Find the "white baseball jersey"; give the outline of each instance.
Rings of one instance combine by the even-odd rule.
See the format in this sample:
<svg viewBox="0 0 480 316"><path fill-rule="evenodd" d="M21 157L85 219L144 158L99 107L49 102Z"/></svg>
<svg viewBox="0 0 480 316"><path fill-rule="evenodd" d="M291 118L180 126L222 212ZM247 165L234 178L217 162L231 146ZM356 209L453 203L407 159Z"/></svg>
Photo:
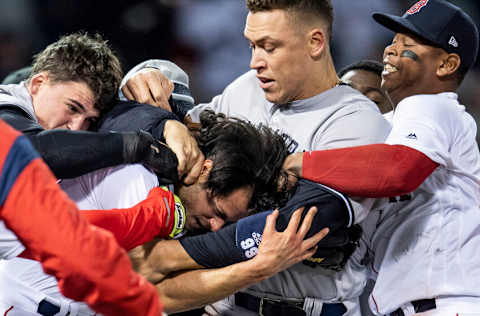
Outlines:
<svg viewBox="0 0 480 316"><path fill-rule="evenodd" d="M198 105L188 113L194 122L199 120L199 113L206 108L258 124L262 123L283 134L290 152L335 148L376 143L383 143L390 130L390 124L384 120L374 103L357 91L348 86L338 86L306 100L292 102L287 106L277 106L267 101L256 77L256 72L252 69L230 84L221 95L215 97L211 103ZM342 301L349 309L345 316L361 315L356 301L366 282L366 272L364 267L351 260L341 273L306 266L301 263L269 279L252 286L244 291L260 297L266 296L274 298L304 299L310 314L315 315L320 313L323 302L335 302ZM231 297L216 305L217 311L222 311L225 315L232 314L224 309L234 309L233 314L251 315L256 314L233 305ZM357 222L364 218L373 200L366 199L354 204ZM149 67L156 68L155 60L150 60L135 67L135 71ZM127 74L128 79L134 75L134 71Z"/></svg>
<svg viewBox="0 0 480 316"><path fill-rule="evenodd" d="M5 226L4 222L0 220L0 259L11 259L17 256L23 252L25 248L12 231Z"/></svg>
<svg viewBox="0 0 480 316"><path fill-rule="evenodd" d="M367 219L370 228L365 231L373 257L371 264L372 274L377 280L369 301L371 309L378 315L387 314L412 301L416 300L439 297L463 297L454 302L453 313L463 313L480 312L480 269L479 265L480 233L479 207L480 203L480 158L478 146L475 140L477 128L474 120L458 102L456 93L443 93L436 95L419 95L406 98L398 104L393 117L393 128L385 143L404 145L418 150L440 165L415 192L406 196L394 198L374 211ZM461 302L466 300L475 302L477 309L472 311L471 302L462 307ZM438 300L437 306L441 305L448 300Z"/></svg>
<svg viewBox="0 0 480 316"><path fill-rule="evenodd" d="M98 209L129 208L146 198L150 190L158 185L157 176L140 165L128 165L101 169L74 179L62 180L60 186L78 206L81 210ZM94 311L90 310L85 303L75 302L63 296L59 291L55 277L45 274L40 263L32 260L20 258L16 258L9 260L0 260L0 311L3 315L6 307L15 306L7 315L13 315L20 310L24 313L38 315L36 311L39 302L45 299L61 307L62 315L70 311L70 315L95 315ZM10 250L4 247L3 239L0 239L0 251L5 253L9 258L23 250L22 245L18 245L8 239L8 245L14 244ZM0 238L9 237L0 228Z"/></svg>

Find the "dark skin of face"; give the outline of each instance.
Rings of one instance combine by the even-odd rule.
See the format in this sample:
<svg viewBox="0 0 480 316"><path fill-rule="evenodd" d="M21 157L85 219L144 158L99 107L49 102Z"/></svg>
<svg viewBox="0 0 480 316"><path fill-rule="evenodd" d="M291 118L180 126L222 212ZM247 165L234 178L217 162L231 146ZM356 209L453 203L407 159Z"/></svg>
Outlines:
<svg viewBox="0 0 480 316"><path fill-rule="evenodd" d="M350 85L357 90L366 96L376 104L382 114L392 111L393 107L389 101L389 100L384 92L381 88L381 84L382 78L377 74L371 71L360 69L354 69L356 70L351 70L344 74L340 79L344 82Z"/></svg>
<svg viewBox="0 0 480 316"><path fill-rule="evenodd" d="M439 48L429 45L417 37L412 35L398 33L394 38L391 45L386 47L384 53L384 59L385 69L382 75L382 88L388 92L394 104L397 104L406 97L418 94L428 94L442 92L436 90L436 85L439 81L437 74L438 69L446 52Z"/></svg>

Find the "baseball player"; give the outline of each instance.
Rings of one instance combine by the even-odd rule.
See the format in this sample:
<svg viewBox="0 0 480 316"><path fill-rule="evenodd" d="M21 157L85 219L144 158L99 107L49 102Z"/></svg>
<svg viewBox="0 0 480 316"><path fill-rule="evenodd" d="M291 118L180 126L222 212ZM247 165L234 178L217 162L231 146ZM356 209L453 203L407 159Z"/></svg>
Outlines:
<svg viewBox="0 0 480 316"><path fill-rule="evenodd" d="M0 258L9 259L27 249L29 257L41 261L45 271L59 279L59 285L63 294L74 299L87 302L92 308L107 315L117 315L124 314L157 316L161 314L161 306L153 287L141 277L132 271L127 256L118 246L112 235L103 230L90 225L80 216L74 203L69 200L56 184L56 180L25 137L0 120L0 162L2 172L0 178ZM41 315L51 315L48 302L40 298L36 307ZM2 311L3 315L25 315L11 306ZM2 293L15 293L15 286L2 286ZM14 230L16 236L6 228Z"/></svg>
<svg viewBox="0 0 480 316"><path fill-rule="evenodd" d="M326 148L332 148L383 141L391 127L382 117L373 103L360 93L348 86L340 84L331 58L329 44L331 32L332 8L330 1L247 1L250 11L244 32L252 47L251 71L241 76L227 87L222 95L215 97L210 104L199 105L189 112L187 118L194 122L198 122L198 115L204 108L208 107L232 117L238 117L257 123L263 123L281 132L286 140L290 152ZM317 316L322 313L323 304L343 301L347 309L346 315L358 315L357 297L365 283L365 272L363 266L348 264L343 272L334 272L299 264L273 277L243 291L256 306L264 297L283 303L303 304L304 310L299 312ZM370 208L371 200L353 202L357 221L361 221L365 215L363 211ZM224 306L236 313L251 315L259 312L235 305L232 297ZM134 72L127 74L126 86L132 89L136 86ZM135 68L155 68L155 61L148 61ZM172 242L172 248L179 247L180 254L185 252L178 242ZM145 69L142 78L152 75L152 69ZM302 42L306 38L310 38L309 44ZM185 285L181 290L185 293L188 289ZM218 308L217 312L223 312L226 308Z"/></svg>
<svg viewBox="0 0 480 316"><path fill-rule="evenodd" d="M350 194L377 197L391 197L388 204L380 206L371 219L373 228L369 232L369 261L376 283L370 298L370 308L378 315L480 315L477 254L479 224L478 220L480 163L478 145L475 140L476 128L475 121L458 101L456 90L475 61L478 52L479 34L476 25L464 11L448 2L439 0L418 1L401 17L377 13L372 16L380 24L396 32L392 44L385 48L382 86L390 95L396 107L393 117L393 128L385 144L297 154L287 160L285 167L300 176L333 186ZM356 177L345 178L347 173Z"/></svg>
<svg viewBox="0 0 480 316"><path fill-rule="evenodd" d="M382 114L392 112L393 106L387 94L381 88L381 76L383 69L383 64L379 62L371 60L363 60L347 66L340 70L338 73L340 80L356 89L373 101L379 108Z"/></svg>
<svg viewBox="0 0 480 316"><path fill-rule="evenodd" d="M184 226L189 230L208 229L217 230L226 222L234 221L247 214L248 207L264 208L266 189L276 190L277 176L287 152L282 138L265 128L256 128L246 123L233 120L227 120L221 115L214 115L207 111L202 122L203 127L198 139L201 147L207 157L199 182L191 186L177 186L178 195L183 199L187 213L177 197L173 214L168 214L168 218L176 218L173 232L162 230L157 233L158 237L176 237L181 234ZM104 208L111 206L132 205L145 198L151 188L159 185L158 178L151 172L139 165L133 165L100 170L83 176L79 179L65 180L61 183L62 187L78 204L81 209ZM14 259L0 263L0 277L2 282L16 289L14 293L0 293L0 304L7 308L12 306L26 315L39 315L32 312L30 306L34 304L36 297L41 297L57 308L60 315L74 311L81 315L94 315L84 304L75 303L61 296L57 289L55 280L43 274L39 265L35 262L23 259ZM282 257L269 255L269 264L263 263L263 259L248 264L250 271L260 263L263 268L261 275L265 276L287 260ZM288 260L298 261L304 257L303 252L310 253L309 247L301 248L303 253L293 252L293 248L283 251L289 254ZM128 235L134 237L142 232L137 229ZM318 238L306 242L314 245ZM115 226L116 221L106 226ZM123 244L127 249L130 244ZM141 213L146 217L150 214ZM131 242L125 237L126 242Z"/></svg>
<svg viewBox="0 0 480 316"><path fill-rule="evenodd" d="M28 80L18 84L0 85L0 117L12 126L26 134L42 157L58 178L74 177L99 168L126 163L137 163L142 162L166 178L174 180L178 177L177 168L167 169L163 166L172 166L171 161L177 159L171 152L146 133L97 133L77 132L85 129L113 104L112 100L117 92L122 75L119 62L103 39L82 34L74 34L64 37L49 46L35 57L32 72ZM199 173L198 160L203 161L194 141L184 126L174 120L170 120L160 127L165 135L182 135L188 146L172 148L177 152L180 175L186 175L184 181L189 183L195 180ZM172 139L166 138L167 144L172 143Z"/></svg>

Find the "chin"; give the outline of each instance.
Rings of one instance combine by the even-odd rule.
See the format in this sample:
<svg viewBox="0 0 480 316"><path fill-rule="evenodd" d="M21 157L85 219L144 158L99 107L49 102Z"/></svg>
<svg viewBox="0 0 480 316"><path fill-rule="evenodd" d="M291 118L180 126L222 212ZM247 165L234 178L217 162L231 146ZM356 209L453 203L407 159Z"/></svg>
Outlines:
<svg viewBox="0 0 480 316"><path fill-rule="evenodd" d="M266 97L267 100L272 103L277 104L285 104L289 102L287 99L281 96L274 95L270 95L267 93L265 93Z"/></svg>

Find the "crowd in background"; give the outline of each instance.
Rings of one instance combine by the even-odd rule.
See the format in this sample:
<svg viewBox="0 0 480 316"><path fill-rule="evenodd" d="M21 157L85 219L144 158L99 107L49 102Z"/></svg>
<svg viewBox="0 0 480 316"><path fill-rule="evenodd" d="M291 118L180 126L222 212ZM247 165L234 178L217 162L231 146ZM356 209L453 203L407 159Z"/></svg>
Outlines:
<svg viewBox="0 0 480 316"><path fill-rule="evenodd" d="M48 44L58 39L60 35L81 30L102 33L119 55L125 71L141 61L151 58L170 59L183 68L190 76L192 93L197 103L209 100L224 89L227 84L246 71L250 56L249 45L242 35L247 10L243 0L125 0L109 1L87 0L1 0L0 5L0 79L9 73L30 63L32 55L41 50ZM335 16L333 43L334 60L338 69L356 61L367 58L381 61L384 47L391 39L392 33L372 21L370 14L376 11L398 14L416 0L334 0ZM477 126L480 119L480 90L476 87L480 80L480 66L477 58L477 65L469 74L459 91L461 101L477 120ZM470 14L475 21L480 21L480 2L473 0L450 0Z"/></svg>

